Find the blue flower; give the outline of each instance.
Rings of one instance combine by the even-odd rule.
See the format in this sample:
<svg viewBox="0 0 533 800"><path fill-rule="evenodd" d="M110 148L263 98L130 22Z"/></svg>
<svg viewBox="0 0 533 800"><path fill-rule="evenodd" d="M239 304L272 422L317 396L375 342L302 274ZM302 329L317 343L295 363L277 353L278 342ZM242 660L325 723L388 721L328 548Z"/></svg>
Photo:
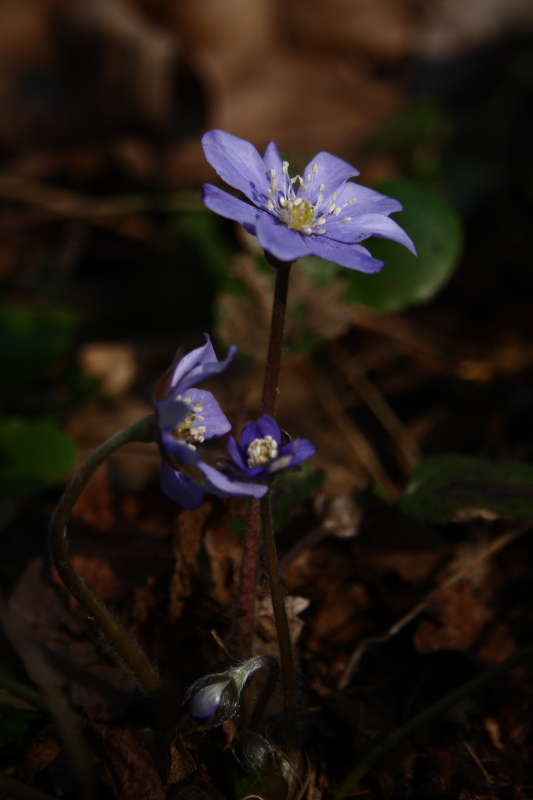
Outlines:
<svg viewBox="0 0 533 800"><path fill-rule="evenodd" d="M264 667L277 668L271 656L257 656L229 669L223 673L208 675L194 682L188 689L185 695L184 702L188 702L190 714L204 725L214 726L219 725L234 715L239 708L240 696L254 673Z"/></svg>
<svg viewBox="0 0 533 800"><path fill-rule="evenodd" d="M238 221L251 233L257 237L262 248L282 262L291 262L301 257L312 254L346 267L368 273L377 272L384 264L375 258L359 242L371 236L398 241L416 255L412 241L399 225L388 215L403 208L398 201L363 186L347 181L360 173L345 161L326 152L319 153L305 168L303 176L289 177L288 162L282 161L275 142L268 143L263 159L251 143L220 130L212 130L203 135L202 142L207 160L226 183L243 193L249 202L237 198L210 184L203 185L203 201L208 208L224 217Z"/></svg>
<svg viewBox="0 0 533 800"><path fill-rule="evenodd" d="M225 361L218 361L208 335L204 333L206 344L179 358L160 382L156 392L155 410L158 418L160 447L163 457L161 473L161 489L175 502L187 509L195 509L200 505L206 492L222 497L241 496L261 497L267 490L266 486L234 480L204 462L196 447L203 442L228 432L231 426L211 392L194 388L195 384L208 377L222 372L234 356L236 348L231 346Z"/></svg>
<svg viewBox="0 0 533 800"><path fill-rule="evenodd" d="M315 453L317 449L316 445L308 440L298 438L283 445L281 430L273 418L267 415L261 415L257 421L248 423L242 431L240 445L232 436L228 436L228 452L239 472L251 480L265 480L272 477L279 472L295 466Z"/></svg>

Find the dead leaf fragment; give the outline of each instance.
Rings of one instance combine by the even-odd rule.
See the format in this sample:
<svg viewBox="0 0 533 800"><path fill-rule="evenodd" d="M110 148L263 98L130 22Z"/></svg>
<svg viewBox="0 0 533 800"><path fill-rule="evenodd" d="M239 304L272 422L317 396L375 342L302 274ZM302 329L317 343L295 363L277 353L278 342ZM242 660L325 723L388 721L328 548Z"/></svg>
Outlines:
<svg viewBox="0 0 533 800"><path fill-rule="evenodd" d="M471 584L467 580L452 585L438 588L428 596L428 600L434 607L437 617L437 621L425 619L421 620L413 637L416 650L422 653L428 653L442 649L449 649L462 652L470 648L476 641L485 624L492 618L493 613L475 594Z"/></svg>

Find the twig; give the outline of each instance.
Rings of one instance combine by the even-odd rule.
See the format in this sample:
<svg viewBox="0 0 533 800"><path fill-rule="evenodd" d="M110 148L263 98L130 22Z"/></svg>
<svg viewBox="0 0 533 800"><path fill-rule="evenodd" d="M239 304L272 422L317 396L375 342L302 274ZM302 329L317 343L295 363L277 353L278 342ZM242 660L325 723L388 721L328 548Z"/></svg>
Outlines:
<svg viewBox="0 0 533 800"><path fill-rule="evenodd" d="M427 597L416 605L396 622L383 634L368 638L360 642L352 654L344 671L338 683L338 689L343 690L350 682L353 674L366 650L370 645L383 643L391 638L399 632L428 607L430 601ZM489 544L482 552L478 553L461 568L437 587L432 588L431 594L438 588L444 588L452 585L463 579L477 566L501 550L532 527L530 522L516 530L504 534Z"/></svg>

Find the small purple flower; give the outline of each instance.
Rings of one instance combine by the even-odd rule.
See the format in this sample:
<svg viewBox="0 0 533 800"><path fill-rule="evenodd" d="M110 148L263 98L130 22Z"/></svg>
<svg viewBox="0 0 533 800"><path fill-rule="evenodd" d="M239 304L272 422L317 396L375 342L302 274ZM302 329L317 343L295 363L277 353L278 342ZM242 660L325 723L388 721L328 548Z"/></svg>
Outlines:
<svg viewBox="0 0 533 800"><path fill-rule="evenodd" d="M200 505L206 492L222 497L241 496L261 497L267 490L266 486L235 480L226 476L202 460L195 446L207 440L227 433L231 426L211 392L193 388L199 381L223 371L234 356L236 348L231 346L225 361L218 361L208 335L204 334L207 343L178 360L159 384L154 405L158 419L160 438L160 446L163 457L161 473L161 487L164 493L184 508L193 509Z"/></svg>
<svg viewBox="0 0 533 800"><path fill-rule="evenodd" d="M315 453L317 449L316 445L308 440L298 438L283 445L281 430L273 418L267 415L261 415L257 421L248 423L242 431L240 445L232 436L228 436L228 451L235 465L247 478L255 480L265 480L272 477L279 472L295 466Z"/></svg>
<svg viewBox="0 0 533 800"><path fill-rule="evenodd" d="M290 179L287 161L282 161L274 141L269 143L262 158L252 143L220 130L212 130L203 135L202 142L207 160L226 183L242 192L250 202L239 199L210 184L204 184L203 201L208 208L224 217L235 220L257 237L262 248L282 262L291 262L301 257L312 254L346 267L368 273L379 271L384 264L373 257L359 242L371 236L388 239L401 243L416 255L416 251L410 237L388 215L403 208L398 201L347 180L359 174L357 170L341 159L326 152L319 153L306 167L303 174Z"/></svg>
<svg viewBox="0 0 533 800"><path fill-rule="evenodd" d="M221 724L235 714L238 709L241 695L253 674L263 667L275 668L275 663L271 657L265 656L256 656L222 673L205 676L194 682L188 689L185 695L184 702L188 702L190 714L204 725L216 726Z"/></svg>

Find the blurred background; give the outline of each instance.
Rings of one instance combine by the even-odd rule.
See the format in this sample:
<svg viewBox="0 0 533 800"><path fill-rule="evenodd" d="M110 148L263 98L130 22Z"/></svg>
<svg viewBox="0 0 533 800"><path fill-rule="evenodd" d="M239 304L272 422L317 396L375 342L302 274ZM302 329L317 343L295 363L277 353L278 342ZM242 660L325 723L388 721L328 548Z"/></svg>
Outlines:
<svg viewBox="0 0 533 800"><path fill-rule="evenodd" d="M532 215L533 201L533 2L525 0L0 0L0 581L15 622L8 636L26 664L3 639L0 674L43 682L43 667L17 644L16 631L27 630L54 669L50 679L98 724L118 719L135 699L133 682L101 652L83 614L69 601L48 565L46 526L66 478L93 446L150 412L154 386L180 345L198 348L209 331L221 358L233 342L240 350L229 368L210 385L237 431L258 412L274 275L252 237L202 207L201 184L218 179L201 152L200 135L215 126L251 141L260 151L274 138L294 175L321 149L354 163L363 183L401 200L405 210L394 216L416 243L418 259L396 243L369 239L368 249L386 265L378 275L365 276L314 258L301 259L292 271L278 421L290 432L316 441L319 451L302 472L284 476L273 499L294 634L299 641L311 747L327 762L322 788L343 777L372 742L468 678L503 659L531 639L533 564L524 526L505 520L532 519L533 415ZM137 639L180 690L223 659L210 631L224 638L231 620L246 516L245 503L210 500L192 514L180 510L158 490L158 447L131 445L117 453L94 477L74 511L71 555L76 569L129 624ZM380 772L381 789L371 797L488 797L484 762L510 798L531 796L531 684L513 680L437 726L432 750L426 732L395 773ZM44 771L60 748L32 737L48 719L13 703L0 720L1 769L62 796L70 790L60 769ZM275 647L268 605L260 613L262 643ZM124 763L144 765L132 735L124 741ZM134 800L142 793L134 774L128 794L122 787L109 795ZM358 660L369 642L369 653L356 676Z"/></svg>
<svg viewBox="0 0 533 800"><path fill-rule="evenodd" d="M300 433L318 439L328 493L343 494L377 476L392 497L422 454L448 449L487 455L528 456L533 442L533 391L528 383L533 353L529 294L532 288L530 229L533 197L532 120L533 68L533 6L526 0L332 0L327 5L316 0L199 0L193 3L158 0L0 0L0 355L5 461L23 436L36 447L35 424L66 449L52 474L27 475L30 464L7 469L5 496L53 482L73 465L74 441L81 452L148 407L153 384L179 343L196 347L204 330L213 333L220 349L237 342L242 357L228 373L225 402L237 426L256 412L272 277L253 241L236 226L202 209L201 182L216 179L199 146L202 132L215 126L252 141L260 150L274 138L295 174L316 151L327 150L356 164L362 181L402 200L405 209L397 218L413 237L420 254L416 260L395 244L370 240L370 250L387 262L381 275L369 278L308 258L294 270L281 414L287 424L297 419ZM141 488L158 472L156 455L148 468L123 480Z"/></svg>

